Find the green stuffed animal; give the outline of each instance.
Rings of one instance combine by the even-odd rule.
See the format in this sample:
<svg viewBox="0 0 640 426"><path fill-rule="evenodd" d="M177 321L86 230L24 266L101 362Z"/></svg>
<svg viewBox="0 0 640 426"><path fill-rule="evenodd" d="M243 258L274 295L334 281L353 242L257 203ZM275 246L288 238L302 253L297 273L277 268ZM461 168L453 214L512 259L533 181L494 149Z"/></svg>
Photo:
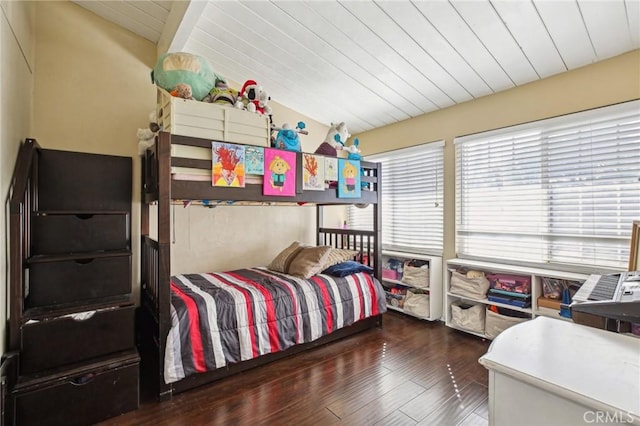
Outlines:
<svg viewBox="0 0 640 426"><path fill-rule="evenodd" d="M151 72L151 78L153 83L169 92L173 91L179 83L188 84L192 90L192 95L195 100L201 101L219 81L225 82L224 78L214 72L205 57L183 52L167 53L160 56L154 68Z"/></svg>

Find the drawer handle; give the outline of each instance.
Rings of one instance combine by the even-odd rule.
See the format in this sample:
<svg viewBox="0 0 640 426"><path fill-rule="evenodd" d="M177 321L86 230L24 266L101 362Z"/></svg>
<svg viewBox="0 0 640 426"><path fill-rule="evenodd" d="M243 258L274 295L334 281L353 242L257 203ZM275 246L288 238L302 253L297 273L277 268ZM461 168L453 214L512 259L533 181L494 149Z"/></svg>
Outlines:
<svg viewBox="0 0 640 426"><path fill-rule="evenodd" d="M71 380L70 379L70 383L75 386L83 386L88 384L93 381L94 377L95 379L95 374L93 373L89 373L85 375Z"/></svg>
<svg viewBox="0 0 640 426"><path fill-rule="evenodd" d="M96 259L94 258L89 258L87 259L77 259L74 261L78 264L83 265L88 264L94 261Z"/></svg>
<svg viewBox="0 0 640 426"><path fill-rule="evenodd" d="M86 220L91 218L95 215L91 214L76 214L76 217L82 220Z"/></svg>

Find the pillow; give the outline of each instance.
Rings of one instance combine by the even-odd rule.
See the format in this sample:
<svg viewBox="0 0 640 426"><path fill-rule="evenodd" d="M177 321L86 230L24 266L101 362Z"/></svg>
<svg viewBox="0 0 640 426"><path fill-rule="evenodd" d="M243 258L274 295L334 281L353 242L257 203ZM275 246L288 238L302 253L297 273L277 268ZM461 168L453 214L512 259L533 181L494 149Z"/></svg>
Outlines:
<svg viewBox="0 0 640 426"><path fill-rule="evenodd" d="M330 275L338 277L343 277L360 272L373 273L373 269L370 267L355 261L350 260L331 266L322 272L324 274Z"/></svg>
<svg viewBox="0 0 640 426"><path fill-rule="evenodd" d="M320 246L318 247L305 247L295 252L295 256L291 262L286 273L307 279L319 273L323 270L327 258L332 247L326 246Z"/></svg>
<svg viewBox="0 0 640 426"><path fill-rule="evenodd" d="M286 248L277 255L267 267L269 269L273 271L278 272L286 273L290 265L290 264L297 254L298 250L300 250L304 247L298 241L294 241L290 246Z"/></svg>
<svg viewBox="0 0 640 426"><path fill-rule="evenodd" d="M331 248L329 255L325 264L322 269L325 269L336 264L344 262L348 260L353 260L358 253L357 251L344 249Z"/></svg>

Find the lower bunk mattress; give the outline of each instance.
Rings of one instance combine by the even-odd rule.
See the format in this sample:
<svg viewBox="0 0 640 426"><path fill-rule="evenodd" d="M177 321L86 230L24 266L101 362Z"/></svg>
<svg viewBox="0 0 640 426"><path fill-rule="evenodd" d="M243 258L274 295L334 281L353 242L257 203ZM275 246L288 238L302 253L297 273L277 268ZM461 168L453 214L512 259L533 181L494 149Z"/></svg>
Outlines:
<svg viewBox="0 0 640 426"><path fill-rule="evenodd" d="M310 342L363 319L386 312L385 293L380 283L368 273L358 273L342 277L319 274L308 279L304 279L258 267L225 272L177 275L171 278L171 311L172 323L165 350L164 378L166 383L172 383L194 374L224 367L229 364L248 360L266 354L281 351L298 344Z"/></svg>

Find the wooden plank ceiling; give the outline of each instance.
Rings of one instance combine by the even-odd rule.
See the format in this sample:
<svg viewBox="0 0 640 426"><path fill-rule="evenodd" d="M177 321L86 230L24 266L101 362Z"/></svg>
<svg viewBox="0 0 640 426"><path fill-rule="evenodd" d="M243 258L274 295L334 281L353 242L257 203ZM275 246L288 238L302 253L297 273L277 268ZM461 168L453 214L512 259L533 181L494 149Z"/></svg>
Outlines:
<svg viewBox="0 0 640 426"><path fill-rule="evenodd" d="M640 0L551 0L323 1L225 1L194 1L181 7L182 20L171 40L169 51L185 51L205 56L216 72L239 84L249 79L255 80L267 90L273 100L322 123L346 121L352 134L393 123L541 79L640 48ZM174 1L137 0L133 1L75 1L79 5L156 43L162 35Z"/></svg>

